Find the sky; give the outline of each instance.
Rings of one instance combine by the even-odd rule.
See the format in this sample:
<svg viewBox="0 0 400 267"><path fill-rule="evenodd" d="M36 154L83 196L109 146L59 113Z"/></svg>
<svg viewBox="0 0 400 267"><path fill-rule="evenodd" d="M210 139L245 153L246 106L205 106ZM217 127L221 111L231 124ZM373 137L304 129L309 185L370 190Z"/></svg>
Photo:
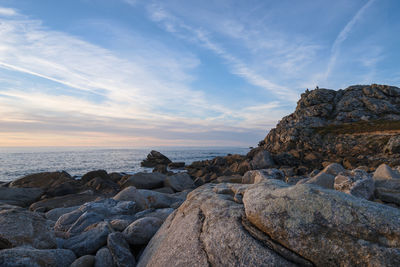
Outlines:
<svg viewBox="0 0 400 267"><path fill-rule="evenodd" d="M103 146L126 147L167 146L255 146L281 118L293 112L301 93L315 87L335 89L345 88L351 85L376 83L400 86L400 0L301 0L248 0L244 1L224 0L70 0L66 1L42 0L0 0L0 146Z"/></svg>

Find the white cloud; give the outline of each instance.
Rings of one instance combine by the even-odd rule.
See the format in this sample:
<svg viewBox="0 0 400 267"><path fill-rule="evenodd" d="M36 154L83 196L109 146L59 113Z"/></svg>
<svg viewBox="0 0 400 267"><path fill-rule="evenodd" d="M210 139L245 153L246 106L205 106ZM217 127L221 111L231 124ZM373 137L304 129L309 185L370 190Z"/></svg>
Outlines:
<svg viewBox="0 0 400 267"><path fill-rule="evenodd" d="M15 9L9 8L0 7L0 16L14 16L18 15L18 13Z"/></svg>

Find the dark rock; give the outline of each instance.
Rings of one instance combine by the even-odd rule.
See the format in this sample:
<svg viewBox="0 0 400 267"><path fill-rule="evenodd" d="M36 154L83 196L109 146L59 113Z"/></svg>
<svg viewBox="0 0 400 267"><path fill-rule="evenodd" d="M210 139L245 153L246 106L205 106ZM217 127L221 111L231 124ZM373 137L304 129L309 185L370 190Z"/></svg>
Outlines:
<svg viewBox="0 0 400 267"><path fill-rule="evenodd" d="M0 236L12 244L13 247L18 246L29 246L40 249L47 249L56 248L56 241L55 236L51 228L52 227L52 223L36 213L30 212L23 209L7 209L0 211Z"/></svg>
<svg viewBox="0 0 400 267"><path fill-rule="evenodd" d="M70 266L71 267L90 267L94 266L95 261L95 257L92 255L85 255L75 260Z"/></svg>
<svg viewBox="0 0 400 267"><path fill-rule="evenodd" d="M136 261L130 250L128 243L125 241L124 236L120 233L113 233L108 236L107 243L107 245L112 255L114 263L119 267L126 266L126 267L130 266L135 267L136 265Z"/></svg>
<svg viewBox="0 0 400 267"><path fill-rule="evenodd" d="M31 210L36 210L40 208L43 209L43 212L56 208L69 207L81 205L87 202L93 201L97 199L102 197L102 195L96 194L91 191L87 191L80 193L76 194L72 194L46 199L34 203L28 208Z"/></svg>
<svg viewBox="0 0 400 267"><path fill-rule="evenodd" d="M97 251L95 258L95 262L94 266L97 267L114 267L115 265L112 255L110 251L107 247L103 247Z"/></svg>
<svg viewBox="0 0 400 267"><path fill-rule="evenodd" d="M139 189L151 189L163 187L165 179L166 179L166 175L156 172L152 173L148 173L140 172L133 175L132 175L123 183L121 187L124 188L131 186L133 186Z"/></svg>
<svg viewBox="0 0 400 267"><path fill-rule="evenodd" d="M147 156L147 158L141 162L141 166L146 167L154 167L158 165L167 165L172 162L171 161L171 160L159 152L157 151L152 150Z"/></svg>
<svg viewBox="0 0 400 267"><path fill-rule="evenodd" d="M28 247L21 247L17 248L0 250L0 266L9 267L36 266L41 267L55 266L60 267L69 267L74 261L76 257L72 251L64 249L51 249L41 250Z"/></svg>
<svg viewBox="0 0 400 267"><path fill-rule="evenodd" d="M38 188L16 188L0 187L0 202L2 203L19 206L22 207L26 207L30 205L34 202L38 200L44 192L42 189Z"/></svg>
<svg viewBox="0 0 400 267"><path fill-rule="evenodd" d="M169 172L167 166L168 165L158 165L156 166L155 166L152 172L158 172L164 174L168 174Z"/></svg>
<svg viewBox="0 0 400 267"><path fill-rule="evenodd" d="M126 228L123 232L123 234L127 242L132 245L146 245L161 226L164 221L160 219L155 217L145 217L135 221Z"/></svg>
<svg viewBox="0 0 400 267"><path fill-rule="evenodd" d="M95 171L91 171L82 176L81 181L84 184L97 177L102 178L106 180L112 179L110 177L105 170L97 170Z"/></svg>
<svg viewBox="0 0 400 267"><path fill-rule="evenodd" d="M183 191L187 189L193 189L195 186L193 181L190 176L186 173L178 173L171 176L169 176L166 178L164 183L166 187L169 187L178 192Z"/></svg>
<svg viewBox="0 0 400 267"><path fill-rule="evenodd" d="M89 228L85 231L79 235L74 236L66 240L63 244L64 248L71 250L79 257L85 255L94 253L99 249L104 246L107 242L107 237L110 232L110 228L108 226L106 222L102 222Z"/></svg>
<svg viewBox="0 0 400 267"><path fill-rule="evenodd" d="M172 162L168 164L168 167L171 169L181 169L185 167L185 162Z"/></svg>

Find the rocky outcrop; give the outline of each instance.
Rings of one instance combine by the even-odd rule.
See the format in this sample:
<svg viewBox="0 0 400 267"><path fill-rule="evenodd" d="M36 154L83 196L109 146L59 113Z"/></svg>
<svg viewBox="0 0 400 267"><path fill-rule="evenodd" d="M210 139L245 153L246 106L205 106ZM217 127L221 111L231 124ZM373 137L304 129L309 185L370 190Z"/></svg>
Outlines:
<svg viewBox="0 0 400 267"><path fill-rule="evenodd" d="M141 166L146 167L155 167L158 165L167 165L172 162L171 160L161 153L157 151L153 150L146 156L148 157L141 162Z"/></svg>
<svg viewBox="0 0 400 267"><path fill-rule="evenodd" d="M373 84L364 86L363 85L351 86L344 90L317 89L305 92L297 104L295 112L283 118L274 129L272 129L260 145L264 149L274 154L278 165L284 165L288 163L279 161L279 155L286 153L303 164L313 167L320 167L323 160L343 163L346 168L354 168L361 165L376 166L383 162L395 164L400 164L400 158L397 152L399 147L400 119L400 88L390 86Z"/></svg>

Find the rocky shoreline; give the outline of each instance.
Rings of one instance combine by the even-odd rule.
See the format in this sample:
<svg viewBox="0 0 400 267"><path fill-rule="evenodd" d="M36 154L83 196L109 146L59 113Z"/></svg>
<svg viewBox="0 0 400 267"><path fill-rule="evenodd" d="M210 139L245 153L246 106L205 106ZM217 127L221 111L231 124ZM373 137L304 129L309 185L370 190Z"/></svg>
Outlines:
<svg viewBox="0 0 400 267"><path fill-rule="evenodd" d="M172 161L157 151L151 151L141 165L154 168L153 173L139 173L127 175L100 170L88 172L78 181L65 172L38 173L26 176L12 182L0 184L0 266L400 266L400 136L396 129L400 120L400 89L392 86L371 85L350 87L344 90L317 89L303 94L294 113L282 119L260 144L246 155L229 155L186 165Z"/></svg>

